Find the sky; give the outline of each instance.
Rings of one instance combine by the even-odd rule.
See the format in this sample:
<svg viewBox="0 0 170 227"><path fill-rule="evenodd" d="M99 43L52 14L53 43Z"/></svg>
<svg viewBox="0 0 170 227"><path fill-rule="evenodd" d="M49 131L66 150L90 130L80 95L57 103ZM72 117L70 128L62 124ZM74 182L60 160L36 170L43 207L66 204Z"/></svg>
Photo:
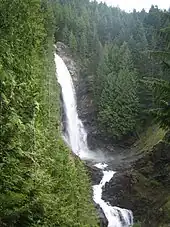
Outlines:
<svg viewBox="0 0 170 227"><path fill-rule="evenodd" d="M159 8L164 9L169 9L170 7L170 0L96 0L99 2L105 2L109 5L115 6L119 6L122 9L128 12L131 11L133 11L134 8L138 11L142 10L143 8L148 11L149 10L151 5L158 5Z"/></svg>

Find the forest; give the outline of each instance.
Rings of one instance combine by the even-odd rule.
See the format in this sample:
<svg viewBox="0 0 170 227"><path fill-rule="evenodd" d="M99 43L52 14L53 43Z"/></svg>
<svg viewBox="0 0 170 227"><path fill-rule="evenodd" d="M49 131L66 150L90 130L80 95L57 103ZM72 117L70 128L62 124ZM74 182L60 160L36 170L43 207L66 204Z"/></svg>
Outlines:
<svg viewBox="0 0 170 227"><path fill-rule="evenodd" d="M88 89L92 96L95 109L95 119L103 134L114 138L117 140L123 138L128 135L132 135L138 139L140 133L148 127L152 123L158 122L165 130L170 126L169 84L169 61L170 57L169 53L170 43L170 12L165 10L161 10L156 6L151 6L149 13L144 10L138 12L134 9L132 13L127 13L116 7L109 7L105 4L101 3L99 5L96 1L90 2L87 0L62 0L60 1L53 1L55 6L54 15L56 22L55 39L63 42L69 46L74 54L80 56L80 62L84 69L82 73L84 78L88 83Z"/></svg>
<svg viewBox="0 0 170 227"><path fill-rule="evenodd" d="M116 7L109 7L105 4L87 0L13 0L0 0L0 128L0 227L51 227L56 226L67 227L95 227L99 226L92 198L91 184L83 164L78 158L74 157L62 140L60 124L61 120L60 89L56 80L54 58L54 43L60 41L68 45L74 56L78 58L82 68L82 75L88 86L88 90L92 97L95 110L95 121L103 134L116 140L120 140L126 136L132 136L139 139L141 133L154 123L167 132L170 127L170 11L160 9L156 6L151 6L149 12L144 11L128 13Z"/></svg>

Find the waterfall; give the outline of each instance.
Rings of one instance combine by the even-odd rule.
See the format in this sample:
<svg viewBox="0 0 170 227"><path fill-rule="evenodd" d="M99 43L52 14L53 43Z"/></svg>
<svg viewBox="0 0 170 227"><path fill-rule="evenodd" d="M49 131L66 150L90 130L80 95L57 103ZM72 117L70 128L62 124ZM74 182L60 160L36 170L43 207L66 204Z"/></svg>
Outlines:
<svg viewBox="0 0 170 227"><path fill-rule="evenodd" d="M73 152L81 158L86 157L88 152L87 139L87 134L80 119L78 117L76 102L75 96L76 98L75 90L72 79L68 70L65 64L61 58L57 55L55 55L55 60L57 67L57 73L58 81L61 87L64 104L64 109L66 116L66 132L64 136L66 141L71 148Z"/></svg>
<svg viewBox="0 0 170 227"><path fill-rule="evenodd" d="M94 152L90 151L87 144L87 134L83 125L81 121L78 116L77 110L76 97L75 89L73 83L72 78L64 62L61 57L56 54L55 55L56 70L58 81L62 90L63 104L66 117L66 131L64 135L65 140L72 150L72 151L82 159L88 159L95 158ZM115 173L115 172L108 170L109 171L104 170L107 168L107 164L97 163L94 165L98 168L103 170L103 177L99 185L93 186L93 198L96 203L99 204L105 214L105 215L108 220L108 227L128 227L133 225L133 216L131 211L123 209L117 207L113 207L108 203L102 200L102 189L105 185L105 184L111 180ZM96 157L96 163L98 160Z"/></svg>

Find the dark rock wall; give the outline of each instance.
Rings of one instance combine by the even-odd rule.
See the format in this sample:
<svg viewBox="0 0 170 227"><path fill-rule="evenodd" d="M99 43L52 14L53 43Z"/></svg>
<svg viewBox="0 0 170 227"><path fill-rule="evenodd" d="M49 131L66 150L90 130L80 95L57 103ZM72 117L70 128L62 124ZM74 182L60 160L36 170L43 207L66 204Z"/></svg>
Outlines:
<svg viewBox="0 0 170 227"><path fill-rule="evenodd" d="M80 65L79 67L78 62L75 62L74 58L69 48L65 44L61 42L57 42L56 47L57 45L57 54L62 58L66 65L73 79L73 81L75 85L76 89L78 84L80 72Z"/></svg>
<svg viewBox="0 0 170 227"><path fill-rule="evenodd" d="M134 215L136 220L140 220L143 227L153 226L154 227L162 226L170 224L170 147L169 140L165 139L153 148L151 152L148 153L143 157L137 161L127 170L116 174L114 178L107 184L103 193L103 198L109 201L113 205L118 205L118 206L133 210Z"/></svg>

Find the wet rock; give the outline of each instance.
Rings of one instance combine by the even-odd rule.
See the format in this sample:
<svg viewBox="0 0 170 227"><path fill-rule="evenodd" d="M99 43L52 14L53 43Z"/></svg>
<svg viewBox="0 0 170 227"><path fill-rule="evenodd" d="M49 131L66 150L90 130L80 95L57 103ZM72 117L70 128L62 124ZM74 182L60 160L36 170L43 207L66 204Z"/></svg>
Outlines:
<svg viewBox="0 0 170 227"><path fill-rule="evenodd" d="M90 177L92 182L92 185L98 185L102 179L103 175L103 174L102 170L98 169L97 167L93 166L93 164L89 162L85 162L87 163L85 164ZM103 211L99 205L95 203L95 207L96 207L99 219L99 221L100 227L107 227L108 225L108 221Z"/></svg>
<svg viewBox="0 0 170 227"><path fill-rule="evenodd" d="M105 187L103 190L103 194L102 198L107 201L113 206L119 206L124 208L131 209L133 208L133 206L130 201L129 198L130 197L132 188L131 187L131 177L129 173L127 172L123 173L116 173L109 183L106 183ZM126 193L126 196L124 196L124 193Z"/></svg>
<svg viewBox="0 0 170 227"><path fill-rule="evenodd" d="M92 182L92 185L98 185L102 179L103 175L103 174L102 170L99 169L88 162L89 163L86 163L87 170L89 174L90 178Z"/></svg>
<svg viewBox="0 0 170 227"><path fill-rule="evenodd" d="M100 227L107 227L108 225L108 221L103 211L98 204L95 204L96 209L97 209L100 222Z"/></svg>
<svg viewBox="0 0 170 227"><path fill-rule="evenodd" d="M77 61L76 62L68 46L65 45L65 44L61 42L57 42L56 47L57 45L57 51L58 55L62 58L68 69L73 79L73 81L76 87L77 87L80 73L80 67Z"/></svg>

